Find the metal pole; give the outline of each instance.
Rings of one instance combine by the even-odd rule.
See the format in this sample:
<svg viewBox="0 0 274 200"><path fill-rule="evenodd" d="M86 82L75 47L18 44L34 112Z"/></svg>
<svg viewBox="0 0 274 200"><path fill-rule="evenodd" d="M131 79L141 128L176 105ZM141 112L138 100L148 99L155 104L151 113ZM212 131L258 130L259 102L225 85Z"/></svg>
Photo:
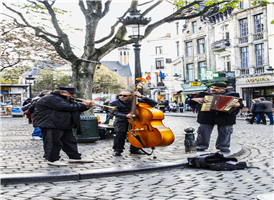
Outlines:
<svg viewBox="0 0 274 200"><path fill-rule="evenodd" d="M32 98L31 87L31 82L29 85L29 98Z"/></svg>
<svg viewBox="0 0 274 200"><path fill-rule="evenodd" d="M134 48L135 58L135 84L137 84L136 78L142 77L141 69L140 60L140 48L141 44L140 46L139 42L135 42L137 43L133 44ZM141 92L139 93L143 94L143 89L142 89L138 91Z"/></svg>

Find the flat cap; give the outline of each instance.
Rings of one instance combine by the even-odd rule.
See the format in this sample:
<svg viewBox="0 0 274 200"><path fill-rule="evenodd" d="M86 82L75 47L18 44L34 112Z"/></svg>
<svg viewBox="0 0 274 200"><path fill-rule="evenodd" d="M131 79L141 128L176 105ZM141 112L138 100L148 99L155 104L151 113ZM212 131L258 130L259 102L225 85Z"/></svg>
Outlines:
<svg viewBox="0 0 274 200"><path fill-rule="evenodd" d="M65 90L70 93L74 93L79 94L74 87L71 87L61 86L60 85L59 90Z"/></svg>
<svg viewBox="0 0 274 200"><path fill-rule="evenodd" d="M214 83L209 86L223 87L226 88L228 86L224 83Z"/></svg>

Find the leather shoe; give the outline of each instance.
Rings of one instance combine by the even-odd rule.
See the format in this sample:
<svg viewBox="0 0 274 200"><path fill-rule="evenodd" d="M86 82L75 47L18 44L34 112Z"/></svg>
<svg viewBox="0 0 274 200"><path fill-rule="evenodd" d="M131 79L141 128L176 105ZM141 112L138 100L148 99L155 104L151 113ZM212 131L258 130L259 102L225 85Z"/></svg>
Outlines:
<svg viewBox="0 0 274 200"><path fill-rule="evenodd" d="M114 152L113 156L121 156L121 152L116 152L118 151Z"/></svg>
<svg viewBox="0 0 274 200"><path fill-rule="evenodd" d="M228 149L218 149L222 152L230 152L230 150Z"/></svg>
<svg viewBox="0 0 274 200"><path fill-rule="evenodd" d="M205 149L196 149L196 151L205 151Z"/></svg>
<svg viewBox="0 0 274 200"><path fill-rule="evenodd" d="M65 163L63 163L57 160L58 161L52 161L54 162L47 161L47 164L55 166L67 166L67 164Z"/></svg>
<svg viewBox="0 0 274 200"><path fill-rule="evenodd" d="M130 151L130 154L135 154L144 155L145 153L139 150L137 151Z"/></svg>

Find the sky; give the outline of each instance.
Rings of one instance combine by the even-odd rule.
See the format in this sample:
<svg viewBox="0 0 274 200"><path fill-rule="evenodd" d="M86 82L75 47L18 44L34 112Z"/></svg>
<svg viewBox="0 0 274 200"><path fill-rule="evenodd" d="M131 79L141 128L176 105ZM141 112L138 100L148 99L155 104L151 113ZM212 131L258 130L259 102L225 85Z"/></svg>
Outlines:
<svg viewBox="0 0 274 200"><path fill-rule="evenodd" d="M97 31L96 35L96 39L99 39L109 34L110 30L110 25L112 25L117 21L118 17L121 17L130 5L131 0L113 0L111 4L109 13L100 22ZM58 18L59 20L63 20L68 24L73 27L85 29L85 20L83 15L78 4L78 0L56 0L55 7L61 8L68 11L71 11L72 17L70 17L67 15ZM173 7L171 4L164 1L156 10L149 13L146 17L151 17L152 19L151 23L160 19L172 13L173 11ZM85 38L84 32L76 31L73 33L67 32L70 38L71 44L75 46L75 52L77 56L81 56ZM159 27L153 31L147 39L157 38L158 37L165 36L168 32L168 24ZM115 61L119 60L117 51L113 51L101 60ZM133 65L134 61L133 46L127 46L131 49L130 56L130 64L133 73L134 67ZM142 59L142 55L147 55L146 48L147 43L143 40L141 48L141 61ZM24 0L0 0L0 1L8 3L12 2L16 4L27 2ZM5 10L1 2L1 13L10 13L9 11ZM147 6L143 6L138 8L141 12L144 11ZM139 4L149 1L139 0ZM152 2L155 3L156 1Z"/></svg>

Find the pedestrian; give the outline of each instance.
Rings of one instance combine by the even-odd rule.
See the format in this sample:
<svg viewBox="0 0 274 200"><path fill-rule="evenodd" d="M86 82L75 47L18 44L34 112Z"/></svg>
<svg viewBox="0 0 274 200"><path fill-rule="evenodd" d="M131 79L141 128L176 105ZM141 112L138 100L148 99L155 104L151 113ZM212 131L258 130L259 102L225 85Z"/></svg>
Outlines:
<svg viewBox="0 0 274 200"><path fill-rule="evenodd" d="M264 97L260 97L259 99L261 103L265 105L266 107L264 111L264 112L268 117L270 121L270 124L268 125L273 125L273 103L271 101L267 101ZM260 123L260 115L257 119L257 123Z"/></svg>
<svg viewBox="0 0 274 200"><path fill-rule="evenodd" d="M227 85L223 83L215 83L210 85L209 91L200 92L193 98L189 101L189 105L192 106L199 104L200 106L198 110L197 121L200 125L197 131L198 135L196 141L196 147L197 151L202 151L206 150L209 146L211 134L213 129L215 125L217 125L218 131L218 135L217 140L215 145L217 150L218 148L222 152L229 152L230 143L231 135L233 132L233 126L236 122L236 115L235 111L231 113L224 112L208 111L201 111L201 106L205 101L204 97L207 95L216 95L214 94L229 96L239 97L239 93L231 92L226 90ZM231 103L230 106L232 107L241 108L242 104L238 103Z"/></svg>
<svg viewBox="0 0 274 200"><path fill-rule="evenodd" d="M175 101L173 102L171 102L170 107L170 112L173 111L171 112L176 112L177 108L177 105Z"/></svg>
<svg viewBox="0 0 274 200"><path fill-rule="evenodd" d="M27 98L23 103L21 109L26 116L28 120L28 123L31 124L33 123L31 118L31 114L30 114L26 112L25 114L25 111L27 111L30 105L32 98Z"/></svg>
<svg viewBox="0 0 274 200"><path fill-rule="evenodd" d="M153 107L157 105L157 102L140 94L140 92L136 91L132 93L129 91L122 91L119 95L119 99L116 100L110 103L110 106L113 106L118 107L110 113L115 116L114 127L115 136L114 139L114 143L113 147L114 151L114 156L120 156L123 151L127 134L129 124L128 119L130 119L134 116L130 113L132 105L132 100L133 96L136 96L140 98L138 98L138 102L142 103L146 103ZM133 154L143 154L139 149L131 145L130 146L130 153Z"/></svg>
<svg viewBox="0 0 274 200"><path fill-rule="evenodd" d="M75 88L71 87L59 87L59 89L41 98L40 100L36 102L35 107L34 113L32 115L34 127L38 127L41 129L43 137L44 157L49 165L62 166L68 165L59 161L60 157L60 153L61 149L67 154L69 158L68 162L72 163L79 162L94 162L91 160L81 159L81 155L78 151L77 145L77 141L73 133L72 128L74 128L77 130L77 134L81 134L80 119L80 112L88 110L94 103L90 100L85 100L80 103L76 103L73 99L74 93L78 94Z"/></svg>
<svg viewBox="0 0 274 200"><path fill-rule="evenodd" d="M253 103L251 108L251 112L252 116L250 120L250 124L253 124L255 118L258 114L260 118L259 119L258 124L260 124L261 119L264 125L266 125L266 120L264 114L264 110L266 109L266 105L262 103L261 103L259 99L252 99Z"/></svg>
<svg viewBox="0 0 274 200"><path fill-rule="evenodd" d="M108 117L111 117L107 114L109 113L109 109L107 107L103 107L103 111L105 111L106 115L106 119L107 121ZM110 100L106 100L104 104L102 105L109 106L110 102Z"/></svg>
<svg viewBox="0 0 274 200"><path fill-rule="evenodd" d="M29 114L31 116L34 111L36 102L42 97L50 93L50 91L42 91L37 97L33 98L28 108L24 113L25 114ZM34 130L32 134L32 139L35 140L42 140L43 136L42 138L42 133L40 128L38 127L34 127Z"/></svg>
<svg viewBox="0 0 274 200"><path fill-rule="evenodd" d="M165 102L161 101L160 101L159 105L159 109L164 113L165 113Z"/></svg>
<svg viewBox="0 0 274 200"><path fill-rule="evenodd" d="M179 112L183 113L184 107L184 103L180 102L178 103L179 111Z"/></svg>

